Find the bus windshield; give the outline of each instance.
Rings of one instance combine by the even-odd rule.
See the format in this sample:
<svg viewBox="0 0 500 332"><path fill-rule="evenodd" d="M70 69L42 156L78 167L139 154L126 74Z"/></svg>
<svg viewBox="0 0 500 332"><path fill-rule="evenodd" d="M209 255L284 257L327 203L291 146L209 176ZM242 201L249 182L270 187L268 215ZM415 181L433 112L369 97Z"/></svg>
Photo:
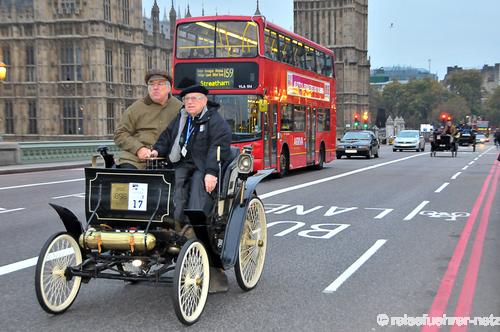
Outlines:
<svg viewBox="0 0 500 332"><path fill-rule="evenodd" d="M256 23L251 21L204 21L200 22L186 23L178 25L177 36L176 57L184 59L197 58L227 58L256 57L258 53L258 27Z"/></svg>
<svg viewBox="0 0 500 332"><path fill-rule="evenodd" d="M262 99L262 96L252 95L211 95L210 98L220 104L219 114L228 122L232 130L232 139L233 143L255 140L261 138L261 118L258 109L258 101Z"/></svg>

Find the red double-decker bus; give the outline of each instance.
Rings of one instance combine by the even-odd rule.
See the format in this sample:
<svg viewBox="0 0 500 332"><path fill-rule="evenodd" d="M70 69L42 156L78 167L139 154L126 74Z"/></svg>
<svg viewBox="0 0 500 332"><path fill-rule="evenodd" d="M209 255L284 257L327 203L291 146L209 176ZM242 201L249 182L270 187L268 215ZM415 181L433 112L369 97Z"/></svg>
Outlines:
<svg viewBox="0 0 500 332"><path fill-rule="evenodd" d="M178 19L176 28L174 50L174 93L191 84L198 83L208 88L213 99L221 105L220 112L230 125L233 133L233 146L253 145L254 170L274 168L282 177L291 169L314 165L321 169L324 163L333 160L335 150L336 128L335 84L334 75L334 56L332 51L269 22L262 16L209 16Z"/></svg>

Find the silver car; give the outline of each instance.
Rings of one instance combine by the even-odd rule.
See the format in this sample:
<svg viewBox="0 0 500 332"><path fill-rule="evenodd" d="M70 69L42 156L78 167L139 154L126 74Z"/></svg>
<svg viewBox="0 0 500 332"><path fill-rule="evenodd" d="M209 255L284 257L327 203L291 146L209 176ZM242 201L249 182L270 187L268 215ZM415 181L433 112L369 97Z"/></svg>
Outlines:
<svg viewBox="0 0 500 332"><path fill-rule="evenodd" d="M425 151L425 141L423 135L422 136L418 130L401 130L397 135L394 141L393 150L394 152L400 150L400 151L407 150Z"/></svg>

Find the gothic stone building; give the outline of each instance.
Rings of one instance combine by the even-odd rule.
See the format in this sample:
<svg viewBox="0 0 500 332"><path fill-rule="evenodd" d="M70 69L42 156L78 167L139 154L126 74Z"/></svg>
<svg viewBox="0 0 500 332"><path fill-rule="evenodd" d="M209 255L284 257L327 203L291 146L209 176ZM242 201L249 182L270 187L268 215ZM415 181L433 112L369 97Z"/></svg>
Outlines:
<svg viewBox="0 0 500 332"><path fill-rule="evenodd" d="M145 94L146 90L143 80L146 70L155 67L169 70L172 49L171 36L165 36L163 24L171 23L159 20L159 9L155 0L151 13L151 23L142 17L142 0L0 0L0 58L7 66L7 79L0 84L0 137L7 141L98 139L111 139L116 124L126 107ZM173 5L170 11L170 22L175 25L176 15ZM146 30L146 25L152 26L152 31ZM167 30L173 32L173 26Z"/></svg>
<svg viewBox="0 0 500 332"><path fill-rule="evenodd" d="M333 50L335 54L337 101L337 127L340 132L351 123L355 113L361 114L365 111L369 111L369 87L370 65L367 54L368 0L294 0L294 32Z"/></svg>

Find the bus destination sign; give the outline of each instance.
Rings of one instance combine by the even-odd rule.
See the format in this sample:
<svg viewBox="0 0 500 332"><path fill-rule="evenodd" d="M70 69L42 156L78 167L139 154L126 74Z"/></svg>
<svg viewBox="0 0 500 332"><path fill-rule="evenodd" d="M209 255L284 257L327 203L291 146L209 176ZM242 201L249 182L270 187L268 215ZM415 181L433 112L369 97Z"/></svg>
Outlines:
<svg viewBox="0 0 500 332"><path fill-rule="evenodd" d="M322 81L292 72L288 71L287 74L287 94L302 97L319 100L326 101L330 101L330 83L328 82Z"/></svg>
<svg viewBox="0 0 500 332"><path fill-rule="evenodd" d="M227 88L234 88L234 68L223 67L221 68L196 68L196 81L200 83L200 85L207 87L208 89Z"/></svg>
<svg viewBox="0 0 500 332"><path fill-rule="evenodd" d="M254 89L258 87L258 67L257 63L251 62L238 62L230 63L214 62L208 63L195 62L191 63L182 63L176 64L174 71L174 85L176 89L184 89L186 82L195 81L209 89L219 90L242 89Z"/></svg>

